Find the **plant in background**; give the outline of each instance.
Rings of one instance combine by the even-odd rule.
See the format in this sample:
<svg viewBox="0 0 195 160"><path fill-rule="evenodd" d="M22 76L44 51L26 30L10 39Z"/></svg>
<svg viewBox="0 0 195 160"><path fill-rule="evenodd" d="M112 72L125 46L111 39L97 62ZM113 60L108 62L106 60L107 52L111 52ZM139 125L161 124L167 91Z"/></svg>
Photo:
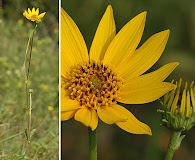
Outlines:
<svg viewBox="0 0 195 160"><path fill-rule="evenodd" d="M37 129L32 129L31 131L31 123L32 105L32 97L33 89L29 88L29 83L28 85L30 74L30 70L32 58L32 54L33 40L34 34L36 29L38 25L38 23L40 23L42 18L43 18L46 13L47 12L41 13L39 16L39 8L35 9L33 6L32 11L28 8L28 12L25 10L23 14L26 18L34 23L36 23L35 24L34 28L30 34L27 45L26 49L24 62L23 67L25 82L26 101L26 104L28 112L28 126L26 130L27 144L28 153L30 158L31 158L31 148L30 144L31 142L31 138L34 133L36 130Z"/></svg>
<svg viewBox="0 0 195 160"><path fill-rule="evenodd" d="M160 57L166 45L169 35L169 30L162 31L150 37L141 47L137 48L142 36L145 24L146 16L146 12L142 12L131 20L116 34L116 28L114 20L112 7L109 5L99 24L88 55L87 48L81 33L76 25L69 15L61 8L61 120L64 121L74 117L75 120L80 122L89 128L90 159L97 159L96 129L98 125L98 120L99 118L104 122L108 124L115 124L122 129L130 133L137 134L145 134L152 135L151 130L149 126L141 122L128 110L117 103L118 102L129 104L142 104L154 101L169 91L175 88L175 85L163 81L168 77L178 64L177 62L167 64L155 71L150 73L144 74L147 70L153 66Z"/></svg>
<svg viewBox="0 0 195 160"><path fill-rule="evenodd" d="M170 140L165 157L165 160L172 160L175 150L177 150L180 146L182 140L185 136L186 135L181 135L183 131L186 131L192 128L195 124L195 92L194 81L192 81L188 88L188 83L186 82L184 87L182 90L182 79L181 79L177 82L176 80L175 84L177 88L164 95L164 101L161 102L163 106L163 110L158 110L162 115L162 121L164 125L172 131L172 134ZM171 82L174 83L174 81Z"/></svg>

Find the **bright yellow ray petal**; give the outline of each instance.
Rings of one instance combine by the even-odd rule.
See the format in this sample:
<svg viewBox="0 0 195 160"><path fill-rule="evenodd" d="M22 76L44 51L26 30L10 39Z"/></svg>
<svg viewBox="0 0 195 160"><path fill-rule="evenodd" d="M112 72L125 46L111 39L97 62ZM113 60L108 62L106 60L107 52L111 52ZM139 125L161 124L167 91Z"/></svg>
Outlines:
<svg viewBox="0 0 195 160"><path fill-rule="evenodd" d="M29 16L29 15L26 10L25 10L23 14L28 20Z"/></svg>
<svg viewBox="0 0 195 160"><path fill-rule="evenodd" d="M122 106L115 104L111 105L113 106L103 107L98 107L97 112L99 118L104 122L108 124L113 124L117 122L126 121L127 119L128 118L124 115L124 111Z"/></svg>
<svg viewBox="0 0 195 160"><path fill-rule="evenodd" d="M175 85L174 85L170 83L162 82L154 83L150 82L152 83L145 85L144 82L145 84L144 80L142 83L135 83L127 88L121 92L119 96L121 97L118 101L123 103L130 104L142 104L151 102L159 98L169 91L175 88Z"/></svg>
<svg viewBox="0 0 195 160"><path fill-rule="evenodd" d="M166 30L158 33L150 37L140 48L136 50L131 58L119 68L117 68L120 77L121 76L124 80L127 76L128 78L138 76L142 74L152 67L160 57L165 48L169 35L170 30Z"/></svg>
<svg viewBox="0 0 195 160"><path fill-rule="evenodd" d="M71 119L75 114L76 113L76 109L75 111L61 112L61 120L64 121Z"/></svg>
<svg viewBox="0 0 195 160"><path fill-rule="evenodd" d="M120 91L119 97L121 97L120 102L132 104L140 104L145 103L156 100L156 99L160 97L167 92L174 88L174 85L168 85L165 83L160 83L165 80L169 74L173 71L178 64L178 62L174 62L167 64L156 70L150 73L142 75L142 76L126 79L125 78L123 86ZM158 92L158 94L153 93L155 92ZM161 88L164 86L166 86L165 88ZM155 95L150 95L151 93ZM159 92L158 90L159 88Z"/></svg>
<svg viewBox="0 0 195 160"><path fill-rule="evenodd" d="M66 94L65 90L62 88L61 91L61 111L65 112L63 111L69 111L78 110L80 107L81 109L81 107L78 101L74 100L71 100Z"/></svg>
<svg viewBox="0 0 195 160"><path fill-rule="evenodd" d="M81 108L81 107L78 102L79 101L69 99L68 97L65 97L61 98L61 111L67 111L76 110L80 108Z"/></svg>
<svg viewBox="0 0 195 160"><path fill-rule="evenodd" d="M152 135L152 133L150 127L137 119L132 113L127 110L128 109L123 108L125 114L123 115L128 117L128 120L124 122L120 122L116 123L117 126L126 131L133 134L145 134Z"/></svg>
<svg viewBox="0 0 195 160"><path fill-rule="evenodd" d="M44 12L39 15L38 16L39 19L43 18L46 13L47 12Z"/></svg>
<svg viewBox="0 0 195 160"><path fill-rule="evenodd" d="M75 121L76 120L80 122L84 125L91 128L92 130L92 131L96 129L98 124L98 118L97 114L95 110L91 108L84 107L80 109L76 112L74 119L75 117Z"/></svg>
<svg viewBox="0 0 195 160"><path fill-rule="evenodd" d="M77 64L88 61L88 53L86 45L82 36L78 28L74 22L68 14L62 9L61 10L61 75L63 75L67 74L65 73L70 71L71 67Z"/></svg>
<svg viewBox="0 0 195 160"><path fill-rule="evenodd" d="M29 7L28 9L28 13L30 16L32 12L31 11Z"/></svg>
<svg viewBox="0 0 195 160"><path fill-rule="evenodd" d="M33 6L31 14L35 15L34 14L36 15L35 8Z"/></svg>
<svg viewBox="0 0 195 160"><path fill-rule="evenodd" d="M114 37L116 32L116 29L113 15L113 11L111 5L109 5L106 10L106 11L101 20L98 27L94 38L92 44L90 51L90 60L99 61L99 60L101 61L102 60L107 49L107 48Z"/></svg>
<svg viewBox="0 0 195 160"><path fill-rule="evenodd" d="M152 72L147 74L144 74L144 75L132 78L126 77L126 79L124 79L125 83L124 82L125 87L128 87L129 85L133 85L133 83L144 83L144 85L145 85L162 81L164 81L172 72L179 64L178 62L171 62Z"/></svg>
<svg viewBox="0 0 195 160"><path fill-rule="evenodd" d="M104 58L103 61L104 64L109 64L114 66L118 66L118 67L123 64L125 60L130 58L133 52L134 52L138 45L142 36L146 18L146 12L143 12L135 17L126 24L115 37L109 46L107 50Z"/></svg>
<svg viewBox="0 0 195 160"><path fill-rule="evenodd" d="M39 8L37 8L35 12L36 15L39 15Z"/></svg>

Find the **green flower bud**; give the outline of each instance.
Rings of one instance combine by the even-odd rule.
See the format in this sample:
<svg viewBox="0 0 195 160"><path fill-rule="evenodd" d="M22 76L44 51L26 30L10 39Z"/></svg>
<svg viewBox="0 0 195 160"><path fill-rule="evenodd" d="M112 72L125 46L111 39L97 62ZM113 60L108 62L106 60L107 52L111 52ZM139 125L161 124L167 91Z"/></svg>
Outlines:
<svg viewBox="0 0 195 160"><path fill-rule="evenodd" d="M184 87L182 90L182 79L181 79L177 82L176 80L175 85L178 87L164 95L164 100L161 102L163 106L163 110L157 110L162 114L162 118L163 124L172 130L177 131L183 131L191 129L195 124L195 91L194 82L193 80L188 88L188 83L186 82ZM174 83L174 81L171 82Z"/></svg>

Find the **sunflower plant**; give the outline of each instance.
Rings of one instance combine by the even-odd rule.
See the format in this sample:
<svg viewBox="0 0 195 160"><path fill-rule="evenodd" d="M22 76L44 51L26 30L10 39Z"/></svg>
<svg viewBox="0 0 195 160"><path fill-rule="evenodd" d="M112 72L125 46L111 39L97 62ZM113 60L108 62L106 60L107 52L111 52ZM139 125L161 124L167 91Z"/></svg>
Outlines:
<svg viewBox="0 0 195 160"><path fill-rule="evenodd" d="M120 128L127 132L135 134L152 134L150 127L146 124L140 121L127 109L116 102L127 104L142 104L154 101L176 87L173 83L163 82L177 66L178 62L169 63L150 73L143 74L157 62L165 48L170 32L169 30L162 31L151 36L142 46L138 48L138 45L141 39L145 25L146 17L146 11L139 14L132 19L116 34L116 28L112 8L109 4L99 24L94 37L90 50L88 51L83 37L78 27L69 15L61 8L61 95L61 120L64 121L73 118L89 128L89 133L95 136L94 133L98 125L98 120L100 119L107 124L115 124ZM96 147L92 146L93 150L92 151L96 152ZM97 155L94 152L94 157ZM92 156L91 159L96 159Z"/></svg>
<svg viewBox="0 0 195 160"><path fill-rule="evenodd" d="M42 18L43 18L46 13L46 12L39 14L39 8L35 9L33 6L32 11L28 8L28 11L25 10L23 13L23 16L27 18L29 20L33 22L35 22L35 24L34 28L30 33L27 44L24 60L23 66L24 76L25 85L26 103L27 110L28 116L28 121L27 128L25 131L27 142L27 150L30 160L31 158L31 138L35 132L37 130L31 128L32 119L32 97L33 89L31 88L29 88L30 68L31 68L32 54L33 40L36 29L38 27L38 23L40 23Z"/></svg>

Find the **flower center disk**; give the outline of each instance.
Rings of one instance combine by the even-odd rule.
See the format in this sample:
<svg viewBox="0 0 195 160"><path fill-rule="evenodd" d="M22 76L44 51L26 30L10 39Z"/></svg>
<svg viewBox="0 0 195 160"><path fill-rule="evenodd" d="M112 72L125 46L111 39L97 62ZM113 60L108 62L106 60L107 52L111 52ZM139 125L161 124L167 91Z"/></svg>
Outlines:
<svg viewBox="0 0 195 160"><path fill-rule="evenodd" d="M65 89L72 100L77 100L80 104L82 106L88 107L92 107L95 109L102 106L108 106L117 101L119 97L117 96L120 90L121 84L122 86L122 81L111 69L111 68L100 63L90 62L91 63L86 63L82 65L78 65L74 68L73 68L71 73L69 73L65 79Z"/></svg>
<svg viewBox="0 0 195 160"><path fill-rule="evenodd" d="M37 19L37 15L31 15L31 20L36 20Z"/></svg>

